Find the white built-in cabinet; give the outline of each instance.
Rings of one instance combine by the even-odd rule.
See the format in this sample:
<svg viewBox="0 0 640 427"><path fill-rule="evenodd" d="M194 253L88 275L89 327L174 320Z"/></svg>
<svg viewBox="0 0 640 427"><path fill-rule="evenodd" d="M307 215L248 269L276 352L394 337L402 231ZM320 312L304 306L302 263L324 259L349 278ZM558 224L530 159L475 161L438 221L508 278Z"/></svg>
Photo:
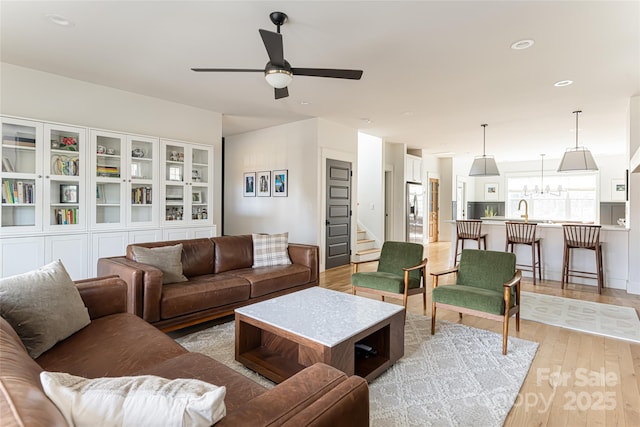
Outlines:
<svg viewBox="0 0 640 427"><path fill-rule="evenodd" d="M213 147L205 145L171 141L162 141L158 138L0 115L2 129L0 187L0 278L32 270L60 258L74 280L96 275L97 260L101 257L123 255L128 244L173 239L216 236L216 229L211 219L212 205Z"/></svg>
<svg viewBox="0 0 640 427"><path fill-rule="evenodd" d="M158 160L159 142L157 138L129 135L99 130L91 130L91 182L92 194L95 190L95 203L92 203L91 222L92 229L100 230L107 229L117 229L125 227L158 227L159 207Z"/></svg>
<svg viewBox="0 0 640 427"><path fill-rule="evenodd" d="M405 157L405 180L408 182L422 182L422 159L416 156L407 154Z"/></svg>
<svg viewBox="0 0 640 427"><path fill-rule="evenodd" d="M162 188L163 217L162 222L164 226L191 226L212 225L211 208L212 194L211 175L213 160L213 148L210 146L163 140L161 144L162 171L161 171L163 183Z"/></svg>

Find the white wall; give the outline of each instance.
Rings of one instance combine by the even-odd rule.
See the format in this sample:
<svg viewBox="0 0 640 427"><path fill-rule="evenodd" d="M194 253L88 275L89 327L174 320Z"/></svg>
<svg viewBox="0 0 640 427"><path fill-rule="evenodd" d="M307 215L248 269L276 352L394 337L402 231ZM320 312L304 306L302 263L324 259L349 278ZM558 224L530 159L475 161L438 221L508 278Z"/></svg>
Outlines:
<svg viewBox="0 0 640 427"><path fill-rule="evenodd" d="M317 192L318 172L318 119L311 119L236 135L225 138L225 197L224 234L230 235L249 234L253 232L272 233L289 232L289 241L297 243L318 244L317 230L318 206ZM279 169L288 169L288 197L243 197L243 174L247 172L272 171Z"/></svg>
<svg viewBox="0 0 640 427"><path fill-rule="evenodd" d="M454 163L452 158L439 158L440 182L440 215L439 234L438 241L447 241L451 240L451 223L443 221L450 220L453 216L453 211L452 202L454 199L456 190L453 178L455 176L454 169Z"/></svg>
<svg viewBox="0 0 640 427"><path fill-rule="evenodd" d="M0 63L0 113L8 115L110 130L206 144L214 147L214 201L220 200L221 188L221 114L184 105L43 72L6 63ZM220 204L215 202L213 214L214 223L220 224L221 218Z"/></svg>
<svg viewBox="0 0 640 427"><path fill-rule="evenodd" d="M357 197L357 221L368 233L368 237L375 239L379 247L384 240L384 192L381 190L384 189L383 139L362 133L358 133L358 167L357 182L359 183Z"/></svg>
<svg viewBox="0 0 640 427"><path fill-rule="evenodd" d="M406 196L405 173L405 158L406 146L403 144L386 142L384 145L384 156L385 170L392 171L393 181L393 187L392 191L393 197L392 207L393 213L392 215L393 221L390 232L390 240L399 241L405 241L406 237L406 225L405 204Z"/></svg>
<svg viewBox="0 0 640 427"><path fill-rule="evenodd" d="M629 282L627 288L627 292L635 294L640 294L640 263L636 261L640 260L640 171L629 174L629 196L627 220L629 228ZM630 98L629 114L628 153L632 160L640 151L640 95ZM635 167L632 163L629 167Z"/></svg>

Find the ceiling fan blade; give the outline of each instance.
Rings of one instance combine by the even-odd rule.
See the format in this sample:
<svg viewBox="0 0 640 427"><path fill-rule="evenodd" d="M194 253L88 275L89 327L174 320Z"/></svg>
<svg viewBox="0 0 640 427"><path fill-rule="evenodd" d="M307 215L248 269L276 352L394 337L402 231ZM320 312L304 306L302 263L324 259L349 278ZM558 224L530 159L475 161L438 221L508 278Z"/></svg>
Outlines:
<svg viewBox="0 0 640 427"><path fill-rule="evenodd" d="M279 99L284 98L289 96L288 89L287 87L279 89L277 88L274 89L275 93L275 99Z"/></svg>
<svg viewBox="0 0 640 427"><path fill-rule="evenodd" d="M192 71L199 72L263 72L264 74L264 69L244 69L222 68L191 68Z"/></svg>
<svg viewBox="0 0 640 427"><path fill-rule="evenodd" d="M273 65L282 66L285 64L283 51L283 47L282 36L281 34L261 29L258 30L261 36L268 54L270 61Z"/></svg>
<svg viewBox="0 0 640 427"><path fill-rule="evenodd" d="M363 70L337 69L307 68L292 68L292 74L297 75L309 76L322 77L334 78L349 79L359 80L363 74Z"/></svg>

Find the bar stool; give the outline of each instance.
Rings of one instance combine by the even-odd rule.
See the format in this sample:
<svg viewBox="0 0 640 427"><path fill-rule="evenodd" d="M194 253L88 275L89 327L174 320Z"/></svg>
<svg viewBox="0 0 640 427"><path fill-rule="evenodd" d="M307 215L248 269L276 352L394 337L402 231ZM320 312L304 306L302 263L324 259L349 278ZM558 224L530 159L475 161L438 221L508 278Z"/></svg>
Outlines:
<svg viewBox="0 0 640 427"><path fill-rule="evenodd" d="M596 279L598 287L598 293L601 294L604 283L604 279L602 255L602 249L600 241L600 225L585 225L563 224L564 240L563 269L561 287L563 290L566 281L568 284L569 276ZM571 249L585 249L595 251L596 268L596 272L588 272L570 269Z"/></svg>
<svg viewBox="0 0 640 427"><path fill-rule="evenodd" d="M536 237L536 231L537 223L505 222L506 230L506 237L505 252L514 252L514 246L519 244L522 245L527 245L531 247L531 265L521 264L516 264L516 267L519 267L523 270L532 271L533 281L533 285L536 286L536 265L537 267L539 280L542 280L541 267L541 257L540 238Z"/></svg>
<svg viewBox="0 0 640 427"><path fill-rule="evenodd" d="M472 240L477 241L478 249L481 249L481 240L484 244L484 251L487 248L486 239L487 234L482 234L481 231L482 220L456 220L456 230L457 232L456 241L454 263L457 263L458 257L459 256L458 249L459 242L462 241L461 250L464 249L465 240Z"/></svg>

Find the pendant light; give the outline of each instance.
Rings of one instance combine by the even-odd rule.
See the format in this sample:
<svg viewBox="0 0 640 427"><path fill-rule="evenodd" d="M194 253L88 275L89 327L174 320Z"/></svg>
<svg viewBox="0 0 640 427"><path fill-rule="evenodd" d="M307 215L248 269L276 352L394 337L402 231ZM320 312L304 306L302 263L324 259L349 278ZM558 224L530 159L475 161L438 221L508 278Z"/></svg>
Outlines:
<svg viewBox="0 0 640 427"><path fill-rule="evenodd" d="M579 147L578 144L578 116L582 111L578 110L573 112L576 116L576 128L575 132L576 136L576 146L567 149L561 161L557 171L560 172L585 171L597 171L598 168L590 151L585 146Z"/></svg>
<svg viewBox="0 0 640 427"><path fill-rule="evenodd" d="M469 176L500 176L499 171L497 165L493 156L488 156L485 154L486 134L486 130L487 124L482 124L483 130L483 156L477 156L474 160L469 173Z"/></svg>

